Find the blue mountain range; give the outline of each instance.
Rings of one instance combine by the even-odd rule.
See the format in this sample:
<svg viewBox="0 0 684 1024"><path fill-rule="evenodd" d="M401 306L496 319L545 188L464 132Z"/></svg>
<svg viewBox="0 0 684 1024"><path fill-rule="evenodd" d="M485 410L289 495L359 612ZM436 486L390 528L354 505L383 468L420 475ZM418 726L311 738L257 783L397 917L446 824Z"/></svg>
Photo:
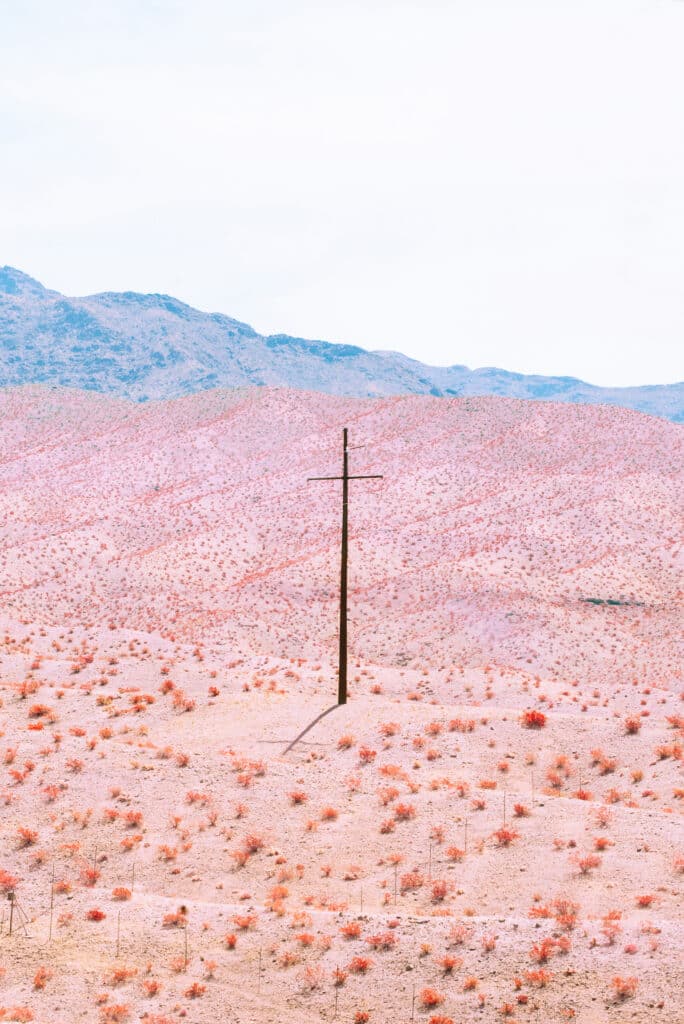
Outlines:
<svg viewBox="0 0 684 1024"><path fill-rule="evenodd" d="M246 324L222 314L201 312L168 295L108 292L74 299L48 289L22 271L6 266L0 269L0 387L39 383L87 389L140 401L165 399L216 387L279 386L351 396L386 396L400 394L427 394L435 396L497 395L516 398L617 405L684 423L684 383L623 388L597 387L574 378L525 375L496 368L471 369L463 365L432 367L394 351L368 351L356 346L278 335L262 336Z"/></svg>

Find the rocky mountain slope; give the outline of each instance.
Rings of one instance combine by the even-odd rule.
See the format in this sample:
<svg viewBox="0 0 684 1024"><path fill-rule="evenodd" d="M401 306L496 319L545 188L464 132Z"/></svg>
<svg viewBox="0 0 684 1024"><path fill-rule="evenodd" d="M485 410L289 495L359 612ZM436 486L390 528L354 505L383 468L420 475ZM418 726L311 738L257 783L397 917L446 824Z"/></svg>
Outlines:
<svg viewBox="0 0 684 1024"><path fill-rule="evenodd" d="M362 350L358 347L279 335L261 336L247 325L222 314L200 312L170 296L127 292L69 298L50 290L21 272L7 266L0 270L0 387L38 383L89 389L139 401L170 398L216 387L262 385L307 389L348 396L383 396L399 394L430 394L434 396L494 395L621 406L684 422L684 383L630 388L600 388L569 377L527 376L494 368L470 369L464 366L431 367L396 352Z"/></svg>

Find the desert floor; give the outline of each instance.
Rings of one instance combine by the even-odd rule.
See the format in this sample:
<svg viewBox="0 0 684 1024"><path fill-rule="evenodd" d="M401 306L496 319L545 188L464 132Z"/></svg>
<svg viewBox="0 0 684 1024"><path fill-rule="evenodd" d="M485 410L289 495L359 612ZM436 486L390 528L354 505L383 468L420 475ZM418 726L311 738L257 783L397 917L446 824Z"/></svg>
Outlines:
<svg viewBox="0 0 684 1024"><path fill-rule="evenodd" d="M0 822L0 1020L46 1022L172 1021L541 1022L684 1022L684 832L682 628L682 431L672 423L620 410L489 399L357 401L282 391L217 392L143 407L76 392L26 388L0 392ZM335 708L340 485L305 478L340 471L341 426L350 427L353 473L384 473L384 480L351 484L350 700Z"/></svg>

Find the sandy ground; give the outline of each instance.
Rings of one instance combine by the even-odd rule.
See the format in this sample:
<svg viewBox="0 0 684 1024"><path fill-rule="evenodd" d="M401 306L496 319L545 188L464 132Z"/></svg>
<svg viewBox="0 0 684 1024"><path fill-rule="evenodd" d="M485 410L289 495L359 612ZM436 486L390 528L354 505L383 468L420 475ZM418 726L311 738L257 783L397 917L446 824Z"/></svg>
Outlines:
<svg viewBox="0 0 684 1024"><path fill-rule="evenodd" d="M43 1021L351 1021L683 1021L682 890L684 882L681 525L682 428L631 412L496 400L357 402L283 392L214 393L145 408L72 392L32 388L0 393L0 515L4 524L0 562L0 1019ZM338 472L340 427L352 429L354 472L384 472L385 481L353 484L350 702L327 713L290 751L286 747L334 701L339 485L305 483L305 477Z"/></svg>

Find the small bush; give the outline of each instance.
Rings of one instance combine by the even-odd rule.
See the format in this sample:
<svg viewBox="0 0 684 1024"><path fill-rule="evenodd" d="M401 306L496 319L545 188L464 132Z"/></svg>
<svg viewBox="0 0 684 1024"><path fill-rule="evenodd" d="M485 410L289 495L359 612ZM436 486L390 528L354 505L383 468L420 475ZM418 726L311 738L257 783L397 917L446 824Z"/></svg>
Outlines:
<svg viewBox="0 0 684 1024"><path fill-rule="evenodd" d="M638 985L638 979L633 976L625 977L617 976L613 978L611 983L617 1000L622 1001L635 995Z"/></svg>
<svg viewBox="0 0 684 1024"><path fill-rule="evenodd" d="M546 724L547 719L545 714L543 712L536 710L527 710L522 715L521 720L524 727L538 729L543 728Z"/></svg>
<svg viewBox="0 0 684 1024"><path fill-rule="evenodd" d="M424 1008L429 1009L442 1005L445 999L444 995L430 987L425 987L420 994L420 1003Z"/></svg>

